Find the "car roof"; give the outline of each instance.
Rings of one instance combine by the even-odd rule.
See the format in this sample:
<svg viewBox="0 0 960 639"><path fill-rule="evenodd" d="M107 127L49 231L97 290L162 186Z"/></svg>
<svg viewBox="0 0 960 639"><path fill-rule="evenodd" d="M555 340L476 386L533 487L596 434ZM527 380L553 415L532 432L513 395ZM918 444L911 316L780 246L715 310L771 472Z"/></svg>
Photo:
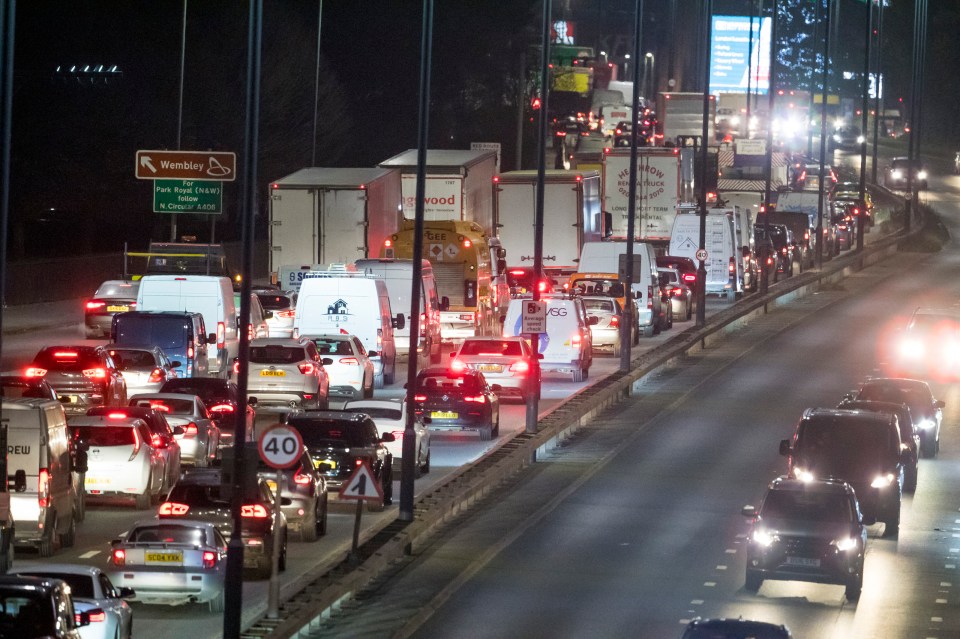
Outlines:
<svg viewBox="0 0 960 639"><path fill-rule="evenodd" d="M890 418L880 413L876 413L838 408L833 408L819 407L817 408L810 408L803 412L803 419L810 420L829 420L839 423L854 421L864 421L888 423Z"/></svg>
<svg viewBox="0 0 960 639"><path fill-rule="evenodd" d="M99 415L81 415L71 418L68 422L68 427L89 426L105 426L135 427L139 424L147 425L143 418L135 416L131 416L119 418L112 418L108 417L107 412Z"/></svg>
<svg viewBox="0 0 960 639"><path fill-rule="evenodd" d="M61 580L47 577L22 576L14 574L4 574L0 576L0 587L9 588L21 588L26 591L30 591L41 590L46 592L63 583Z"/></svg>
<svg viewBox="0 0 960 639"><path fill-rule="evenodd" d="M145 351L153 353L161 353L162 349L158 346L149 344L134 345L122 344L116 344L112 343L104 346L107 351Z"/></svg>
<svg viewBox="0 0 960 639"><path fill-rule="evenodd" d="M272 338L256 338L250 341L250 346L283 346L296 348L297 347L304 347L307 340L298 338L288 338L274 337Z"/></svg>
<svg viewBox="0 0 960 639"><path fill-rule="evenodd" d="M109 415L110 414L123 413L136 418L140 418L145 420L150 419L161 413L155 409L141 406L96 406L88 409L87 414L89 416Z"/></svg>
<svg viewBox="0 0 960 639"><path fill-rule="evenodd" d="M902 386L919 386L929 388L929 384L925 381L911 378L880 377L866 379L861 385L861 387L872 385L888 384Z"/></svg>
<svg viewBox="0 0 960 639"><path fill-rule="evenodd" d="M56 572L66 574L96 576L102 572L100 568L96 566L78 564L58 563L47 564L47 563L31 565L23 568L17 568L12 571L16 574L34 573L45 572Z"/></svg>
<svg viewBox="0 0 960 639"><path fill-rule="evenodd" d="M215 523L200 520L175 518L176 519L161 519L156 518L152 519L146 519L140 520L131 525L128 530L141 527L150 527L163 525L170 526L177 525L189 527L206 528L216 528Z"/></svg>
<svg viewBox="0 0 960 639"><path fill-rule="evenodd" d="M289 424L293 420L304 421L313 420L336 421L344 421L352 423L361 423L370 418L364 414L344 411L328 410L309 410L305 411L296 411L290 412L287 419Z"/></svg>
<svg viewBox="0 0 960 639"><path fill-rule="evenodd" d="M827 479L803 480L781 476L771 481L767 488L770 490L797 492L811 492L841 494L852 494L853 490L847 482L837 479Z"/></svg>
<svg viewBox="0 0 960 639"><path fill-rule="evenodd" d="M389 398L387 399L378 399L352 400L345 403L345 407L349 410L367 408L386 408L401 409L406 401L401 398Z"/></svg>
<svg viewBox="0 0 960 639"><path fill-rule="evenodd" d="M132 401L140 399L173 399L195 401L199 396L189 393L161 393L141 393L129 397L127 401Z"/></svg>

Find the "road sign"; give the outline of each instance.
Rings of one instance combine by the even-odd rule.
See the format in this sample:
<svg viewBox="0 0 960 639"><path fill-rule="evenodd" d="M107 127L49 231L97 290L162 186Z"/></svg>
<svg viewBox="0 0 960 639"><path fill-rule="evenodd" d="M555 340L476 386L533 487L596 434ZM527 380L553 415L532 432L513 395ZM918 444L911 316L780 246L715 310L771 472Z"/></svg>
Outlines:
<svg viewBox="0 0 960 639"><path fill-rule="evenodd" d="M266 464L275 469L285 469L294 466L300 459L303 449L303 441L298 431L290 426L276 425L262 432L258 440L258 450L261 458Z"/></svg>
<svg viewBox="0 0 960 639"><path fill-rule="evenodd" d="M154 180L154 188L153 211L159 213L181 213L222 214L222 195L223 189L222 182L205 180L164 180Z"/></svg>
<svg viewBox="0 0 960 639"><path fill-rule="evenodd" d="M340 499L351 499L375 501L383 501L384 497L380 483L375 477L367 461L364 461L361 465L357 466L345 484L341 487L339 495Z"/></svg>
<svg viewBox="0 0 960 639"><path fill-rule="evenodd" d="M703 262L707 261L708 257L708 253L706 249L701 248L697 250L695 256L697 260Z"/></svg>
<svg viewBox="0 0 960 639"><path fill-rule="evenodd" d="M138 179L171 179L196 180L234 181L236 177L236 154L231 152L214 152L150 150L138 150L136 154L135 172Z"/></svg>
<svg viewBox="0 0 960 639"><path fill-rule="evenodd" d="M532 333L546 333L546 304L541 301L534 301L524 301L522 307L522 323L521 332L525 334Z"/></svg>

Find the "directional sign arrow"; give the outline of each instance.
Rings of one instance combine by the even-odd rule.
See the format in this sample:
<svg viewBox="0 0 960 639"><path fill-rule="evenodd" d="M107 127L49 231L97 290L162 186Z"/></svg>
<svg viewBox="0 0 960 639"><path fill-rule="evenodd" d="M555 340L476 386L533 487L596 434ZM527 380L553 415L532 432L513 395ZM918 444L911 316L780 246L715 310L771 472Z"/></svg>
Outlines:
<svg viewBox="0 0 960 639"><path fill-rule="evenodd" d="M157 173L156 169L153 165L151 161L151 156L141 156L140 161L140 165L147 168L153 173Z"/></svg>

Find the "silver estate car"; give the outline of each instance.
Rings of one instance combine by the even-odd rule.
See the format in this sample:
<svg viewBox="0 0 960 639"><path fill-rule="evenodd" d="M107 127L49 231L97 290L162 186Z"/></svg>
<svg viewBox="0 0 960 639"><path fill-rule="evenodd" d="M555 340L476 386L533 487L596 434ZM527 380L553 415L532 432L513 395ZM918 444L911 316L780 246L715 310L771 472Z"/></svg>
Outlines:
<svg viewBox="0 0 960 639"><path fill-rule="evenodd" d="M160 347L151 345L133 346L110 344L106 348L127 384L127 397L139 393L157 392L165 381L176 378L180 376L178 369L181 363L171 361Z"/></svg>
<svg viewBox="0 0 960 639"><path fill-rule="evenodd" d="M163 413L172 429L180 425L184 433L173 435L180 446L182 463L200 467L208 465L213 460L217 458L220 441L220 430L213 416L198 396L184 393L147 393L133 396L130 400L130 406L152 408Z"/></svg>
<svg viewBox="0 0 960 639"><path fill-rule="evenodd" d="M176 605L190 603L208 603L211 612L222 612L224 607L224 588L226 565L227 541L213 523L186 519L175 521L151 519L139 521L119 538L112 541L108 572L112 582L119 588L134 588L135 594L130 601L152 604Z"/></svg>
<svg viewBox="0 0 960 639"><path fill-rule="evenodd" d="M315 344L308 339L278 338L260 338L251 341L250 347L247 394L256 397L258 408L282 407L286 408L327 409L330 380L324 366L333 362L328 358L322 360Z"/></svg>

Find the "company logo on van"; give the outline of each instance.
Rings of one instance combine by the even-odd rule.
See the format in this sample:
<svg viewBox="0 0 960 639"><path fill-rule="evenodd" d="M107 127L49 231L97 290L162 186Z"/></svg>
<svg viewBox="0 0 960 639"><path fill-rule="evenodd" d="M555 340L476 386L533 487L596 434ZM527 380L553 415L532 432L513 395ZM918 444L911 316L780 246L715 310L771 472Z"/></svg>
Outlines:
<svg viewBox="0 0 960 639"><path fill-rule="evenodd" d="M328 316L348 316L349 312L347 303L343 299L339 299L335 302L328 306L327 313ZM333 317L328 319L334 319Z"/></svg>
<svg viewBox="0 0 960 639"><path fill-rule="evenodd" d="M31 446L10 445L12 446L8 446L8 454L15 455L29 455L31 450Z"/></svg>

